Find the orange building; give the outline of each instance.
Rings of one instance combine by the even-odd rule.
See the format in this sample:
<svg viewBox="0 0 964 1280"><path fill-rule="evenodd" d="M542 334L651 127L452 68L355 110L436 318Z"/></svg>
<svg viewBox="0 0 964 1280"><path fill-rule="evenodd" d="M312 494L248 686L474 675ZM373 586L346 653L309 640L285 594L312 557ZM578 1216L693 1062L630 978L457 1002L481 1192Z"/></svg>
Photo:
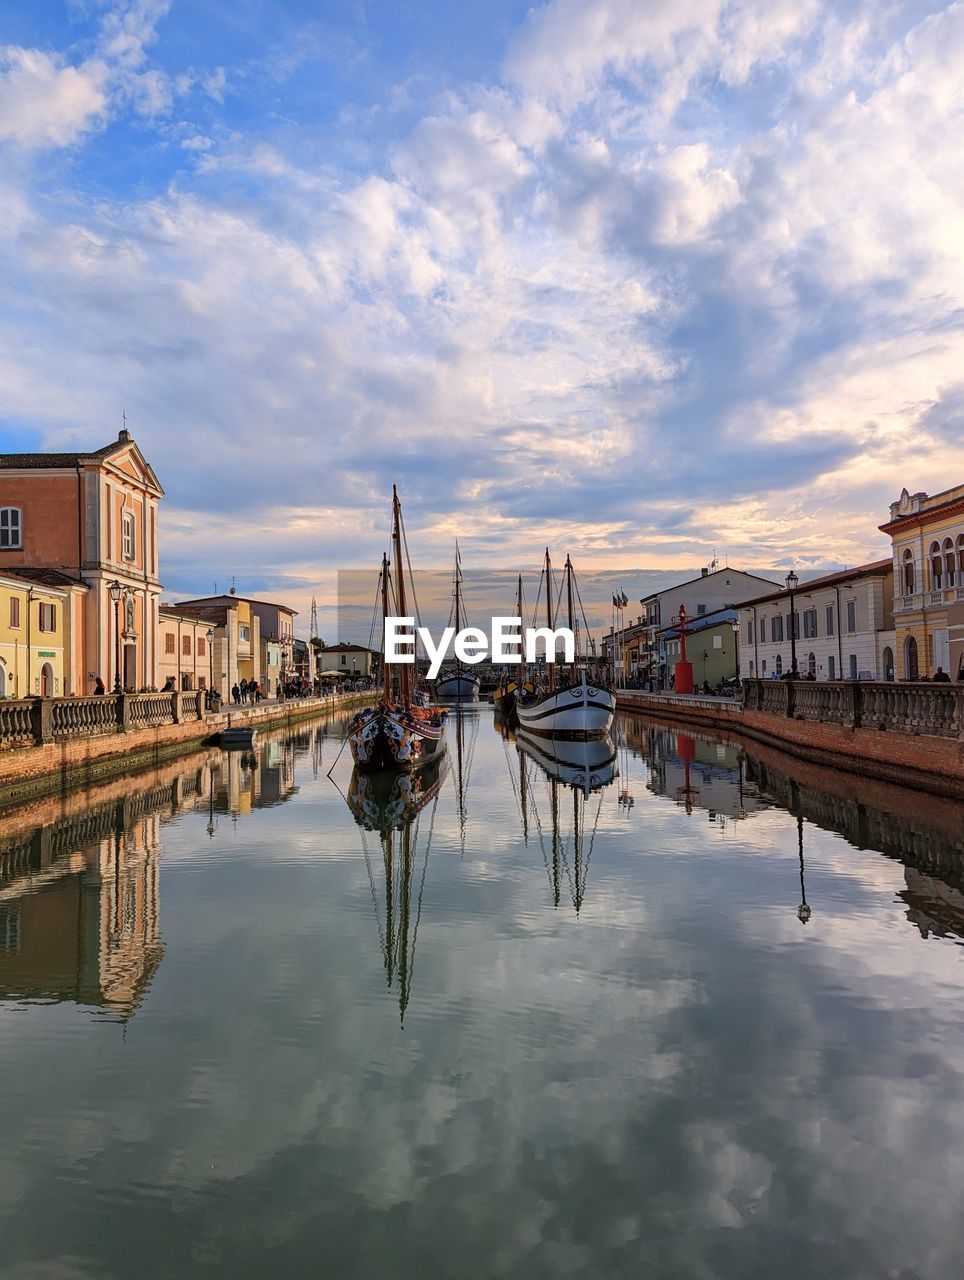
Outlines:
<svg viewBox="0 0 964 1280"><path fill-rule="evenodd" d="M124 688L136 690L157 686L158 605L161 587L158 575L158 505L164 491L128 431L122 430L117 441L92 452L0 455L0 570L51 570L86 586L82 643L74 643L73 669L65 675L65 689L76 694L91 693L99 675L109 690L117 677Z"/></svg>

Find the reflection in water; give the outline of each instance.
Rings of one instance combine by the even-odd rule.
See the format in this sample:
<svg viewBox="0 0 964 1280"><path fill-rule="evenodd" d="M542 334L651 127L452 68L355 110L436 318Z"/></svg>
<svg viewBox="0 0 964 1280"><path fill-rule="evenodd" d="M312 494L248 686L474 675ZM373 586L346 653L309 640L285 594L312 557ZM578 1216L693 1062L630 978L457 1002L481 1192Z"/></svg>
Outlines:
<svg viewBox="0 0 964 1280"><path fill-rule="evenodd" d="M602 792L616 777L616 749L611 737L583 741L535 737L520 729L515 737L521 765L519 795L524 835L528 830L528 813L530 808L534 818L554 906L559 907L562 873L566 876L577 916L583 904L602 803ZM586 806L592 793L597 793L588 843L586 839ZM559 788L571 789L571 817L563 812Z"/></svg>
<svg viewBox="0 0 964 1280"><path fill-rule="evenodd" d="M964 817L961 806L795 762L775 750L624 720L613 745L555 743L489 732L480 710L450 742L447 773L350 777L337 722L264 735L256 752L205 751L140 778L0 815L0 1065L5 1105L0 1181L4 1274L130 1276L314 1275L318 1269L363 1280L455 1275L487 1280L592 1280L617 1276L944 1277L961 1269L956 1186L964 1137L964 1035L960 1023L964 925Z"/></svg>
<svg viewBox="0 0 964 1280"><path fill-rule="evenodd" d="M413 774L365 773L354 767L347 800L360 830L388 988L397 983L400 1018L402 1026L410 999L416 944L438 798L449 765L445 754ZM372 858L364 832L373 832L379 837L384 888L384 909L379 906L380 893ZM423 852L414 905L416 919L412 922L413 892L420 840L420 814L431 803L428 831L422 835ZM464 815L464 799L460 778L459 797L460 815ZM464 839L464 816L460 827Z"/></svg>
<svg viewBox="0 0 964 1280"><path fill-rule="evenodd" d="M165 952L160 927L160 866L163 825L187 810L206 809L208 837L215 838L220 815L240 816L287 801L295 792L295 759L310 753L316 775L325 731L316 726L290 734L267 736L258 750L247 752L206 751L171 763L133 782L122 780L62 798L49 798L0 814L0 1001L69 1001L101 1008L126 1019L137 1010Z"/></svg>

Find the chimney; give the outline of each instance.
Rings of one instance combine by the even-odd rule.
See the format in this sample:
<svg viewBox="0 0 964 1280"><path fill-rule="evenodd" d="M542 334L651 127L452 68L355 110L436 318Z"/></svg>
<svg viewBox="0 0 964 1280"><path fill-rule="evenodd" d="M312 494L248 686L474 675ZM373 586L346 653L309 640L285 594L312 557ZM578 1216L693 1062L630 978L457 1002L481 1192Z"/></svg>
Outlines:
<svg viewBox="0 0 964 1280"><path fill-rule="evenodd" d="M701 577L706 578L709 573L708 567L703 567L701 570Z"/></svg>

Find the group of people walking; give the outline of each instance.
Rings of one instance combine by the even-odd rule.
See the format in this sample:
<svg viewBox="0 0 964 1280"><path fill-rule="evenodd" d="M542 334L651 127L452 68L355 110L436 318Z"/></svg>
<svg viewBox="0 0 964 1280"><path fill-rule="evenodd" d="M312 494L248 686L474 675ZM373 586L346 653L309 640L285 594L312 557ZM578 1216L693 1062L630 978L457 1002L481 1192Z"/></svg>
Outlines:
<svg viewBox="0 0 964 1280"><path fill-rule="evenodd" d="M264 693L261 686L257 681L244 679L233 685L231 691L232 702L236 705L254 705L264 699Z"/></svg>

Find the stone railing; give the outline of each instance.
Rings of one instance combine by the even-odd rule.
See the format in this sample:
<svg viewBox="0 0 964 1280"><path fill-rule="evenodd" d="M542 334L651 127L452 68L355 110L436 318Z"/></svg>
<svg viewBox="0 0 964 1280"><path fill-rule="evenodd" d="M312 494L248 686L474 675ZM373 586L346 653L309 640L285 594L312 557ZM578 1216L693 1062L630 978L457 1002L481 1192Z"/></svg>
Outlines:
<svg viewBox="0 0 964 1280"><path fill-rule="evenodd" d="M964 685L927 682L851 682L769 681L749 680L744 682L744 709L810 721L839 724L854 728L863 728L964 739Z"/></svg>
<svg viewBox="0 0 964 1280"><path fill-rule="evenodd" d="M92 737L134 730L140 730L205 718L204 698L196 692L106 695L75 698L32 698L17 700L0 699L0 748L34 745L83 737Z"/></svg>
<svg viewBox="0 0 964 1280"><path fill-rule="evenodd" d="M34 739L32 711L35 699L29 698L17 700L0 700L0 746L5 747L16 746L33 743Z"/></svg>
<svg viewBox="0 0 964 1280"><path fill-rule="evenodd" d="M118 727L118 715L115 699L101 696L51 700L51 733L56 738L75 736L91 736L116 732Z"/></svg>

